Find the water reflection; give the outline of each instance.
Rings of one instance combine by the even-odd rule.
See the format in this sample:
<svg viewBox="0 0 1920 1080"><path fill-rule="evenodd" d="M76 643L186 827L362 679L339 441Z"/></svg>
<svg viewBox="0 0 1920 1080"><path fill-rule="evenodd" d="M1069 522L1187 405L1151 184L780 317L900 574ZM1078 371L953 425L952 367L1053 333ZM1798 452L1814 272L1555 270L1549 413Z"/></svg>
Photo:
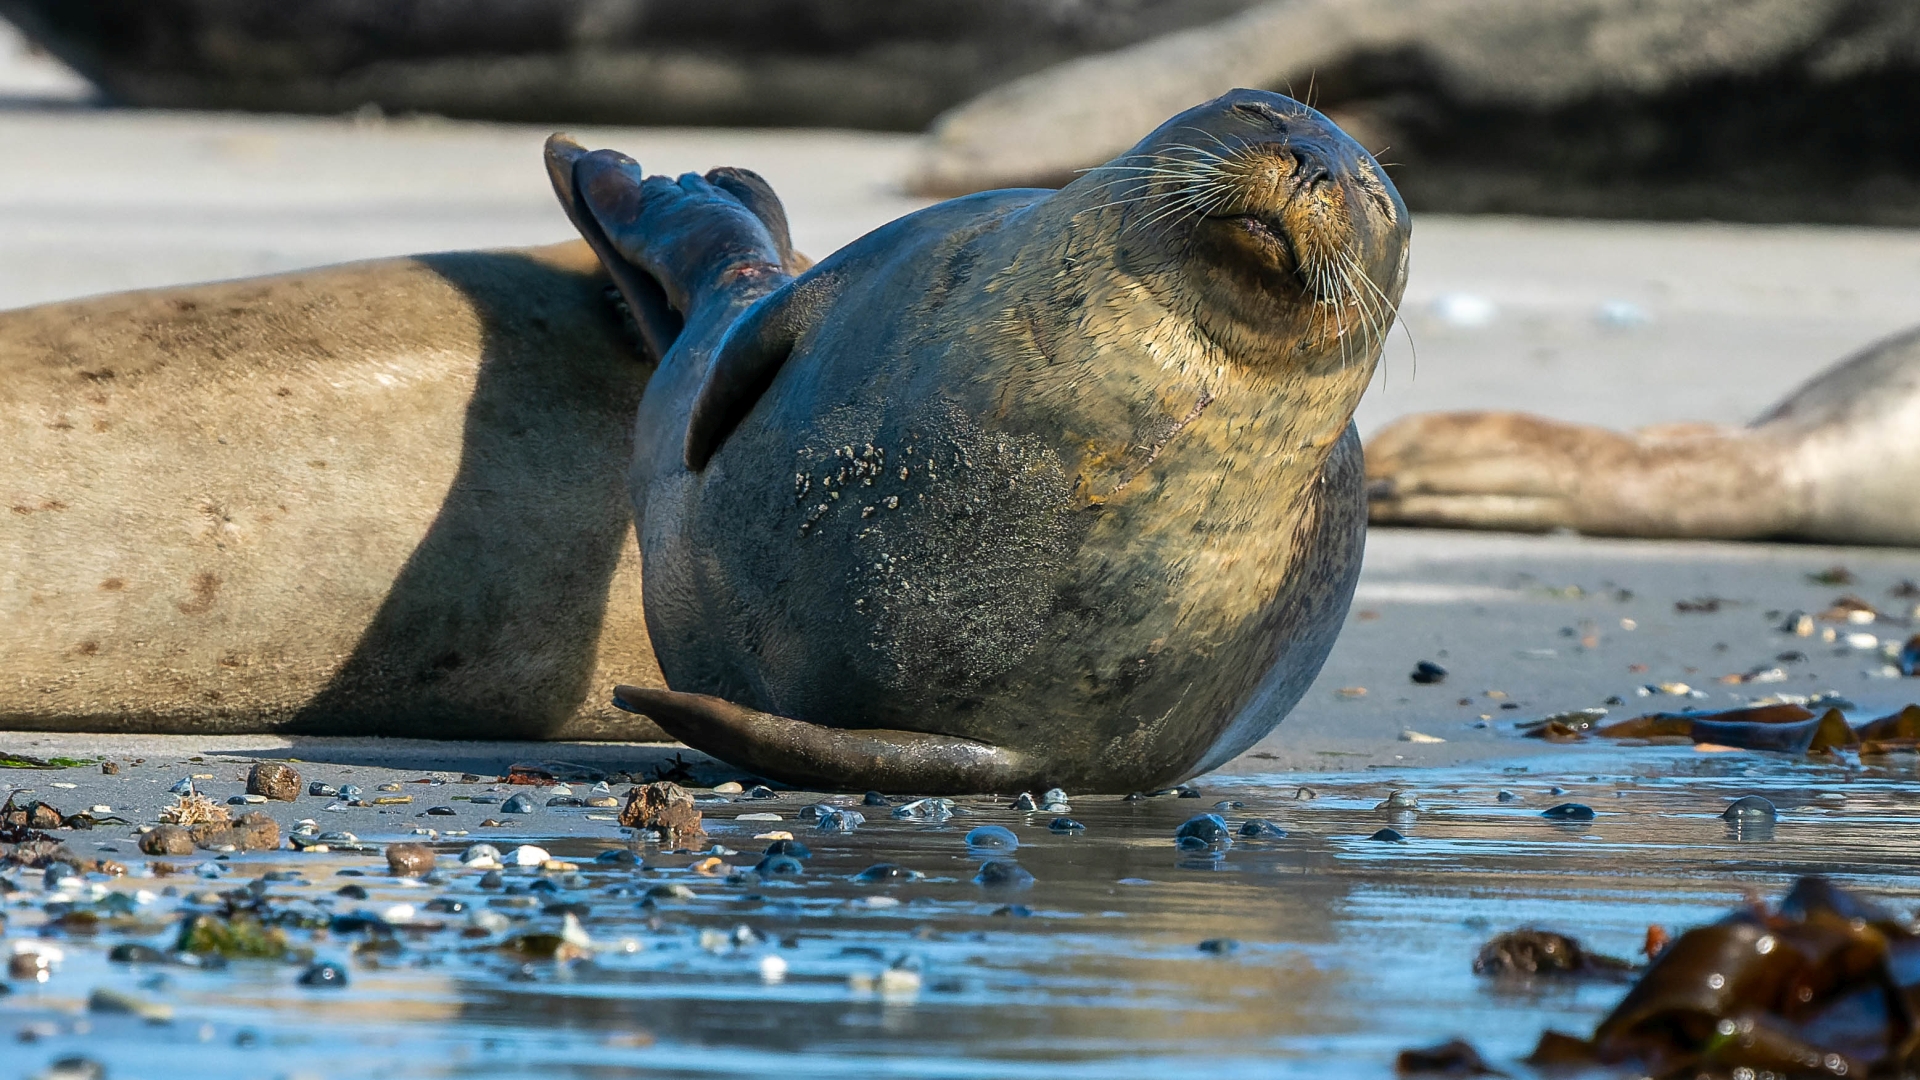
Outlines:
<svg viewBox="0 0 1920 1080"><path fill-rule="evenodd" d="M1311 779L1318 798L1295 798L1300 778L1270 775L1215 780L1235 842L1203 854L1178 850L1172 839L1199 805L1176 798L1073 800L1085 831L1054 832L1051 812L1016 813L1003 800L960 800L970 813L937 825L870 816L849 835L811 834L801 876L708 877L688 869L699 857L645 852L648 869L591 862L621 840L611 827L602 836L533 838L580 871L551 875L553 892L527 889L537 870L509 871L506 890L481 890L478 873L450 871L444 886L406 885L380 874L381 860L351 855L236 856L218 883L187 876L110 883L114 891L171 886L129 928L82 937L45 927L36 879L7 901L15 939L57 939L68 956L45 985L17 981L0 997L0 1034L29 1034L12 1061L29 1072L71 1052L109 1065L111 1076L297 1073L304 1062L334 1075L510 1077L737 1076L1055 1077L1387 1076L1400 1048L1466 1033L1504 1067L1529 1049L1542 1027L1582 1031L1617 998L1619 987L1495 984L1471 974L1477 948L1494 933L1521 925L1576 935L1591 950L1632 956L1652 923L1676 929L1715 917L1751 891L1774 892L1800 873L1826 872L1874 896L1911 900L1919 856L1901 837L1920 819L1920 800L1903 775L1764 759L1672 753L1567 756L1553 771L1415 771ZM161 970L105 960L106 950L129 939L164 946L175 907L205 888L234 888L271 869L304 870L306 881L271 884L269 892L321 908L382 911L413 904L416 924L370 950L358 935L299 934L322 957L348 966L346 990L303 990L298 966L236 960L223 971ZM568 964L507 954L472 911L520 920L504 934L559 926L559 911L584 912L595 956ZM813 800L790 796L773 803L781 824L731 821L769 802L707 806L711 839L738 853L722 857L743 872L759 861L768 828L796 828L795 811ZM166 1001L175 1020L159 1025L84 1011L97 986ZM974 883L983 855L1017 861L1032 887L1007 894ZM1721 817L1730 800L1755 793L1779 807L1776 822ZM1019 846L983 851L965 838L983 825L1010 829ZM1594 807L1593 821L1559 822L1540 815L1569 800ZM1247 818L1266 818L1288 832L1284 838L1247 838L1236 832ZM925 876L859 880L862 870L890 862ZM1418 810L1381 803L1396 788L1418 796ZM435 896L469 905L435 916L424 905ZM1368 840L1391 818L1404 843ZM368 890L364 901L334 895L349 879Z"/></svg>

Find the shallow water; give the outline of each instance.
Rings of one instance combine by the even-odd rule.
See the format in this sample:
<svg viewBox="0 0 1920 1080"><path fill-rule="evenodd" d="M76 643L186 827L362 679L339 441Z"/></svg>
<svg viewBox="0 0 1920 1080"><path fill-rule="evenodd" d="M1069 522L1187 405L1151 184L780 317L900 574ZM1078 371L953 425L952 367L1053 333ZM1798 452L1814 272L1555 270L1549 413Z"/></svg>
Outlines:
<svg viewBox="0 0 1920 1080"><path fill-rule="evenodd" d="M687 869L698 856L644 849L645 870L589 862L626 841L610 822L599 837L480 834L434 845L451 856L471 842L538 843L579 864L586 883L540 899L584 902L592 959L523 962L487 938L462 937L468 915L419 912L394 953L355 952L356 936L292 935L351 972L344 991L296 986L302 965L236 960L223 971L108 962L107 949L125 940L167 947L188 893L238 887L270 870L301 870L307 883L273 883L269 894L340 913L449 896L475 907L527 901L478 888L479 875L442 858L443 886L396 882L378 856L284 852L227 857L221 880L180 877L97 879L115 891L175 889L140 908L144 931L58 939L67 956L45 984L16 979L0 1002L0 1076L27 1075L74 1053L103 1062L110 1076L711 1077L776 1071L784 1077L1389 1077L1397 1050L1466 1034L1498 1065L1514 1070L1545 1027L1586 1034L1623 991L1616 983L1501 984L1472 974L1472 956L1492 933L1528 924L1566 931L1600 952L1635 957L1650 923L1676 930L1712 919L1752 894L1776 897L1796 875L1821 872L1908 911L1920 893L1920 797L1911 756L1869 765L1814 765L1757 754L1582 747L1522 766L1211 778L1201 798L1073 799L1084 834L1050 833L1051 812L1014 813L1003 799L959 800L969 813L937 826L892 819L875 807L853 834L820 834L795 818L810 796L702 804L711 840L739 852L725 861L749 869L766 843L753 833L786 828L813 850L804 877L734 884ZM1176 851L1173 830L1203 812L1271 819L1290 831L1285 839L1237 841L1217 858ZM6 910L13 939L44 936L40 872L16 871ZM171 1023L86 1011L89 992L101 986L174 1007ZM1761 793L1781 810L1771 832L1737 834L1717 816L1729 800ZM988 891L971 880L987 857L1015 858L1037 881L1024 891ZM1018 851L970 851L963 837L979 825L1003 825L1019 835ZM925 873L919 882L870 886L852 876L884 860ZM1373 808L1394 789L1417 793L1423 810L1409 820ZM1596 820L1561 825L1539 813L1566 800L1592 805ZM641 908L639 892L675 881L698 895ZM556 916L494 906L528 920L508 933L559 926ZM333 895L350 880L370 890L365 902ZM1404 844L1367 839L1385 825L1406 834ZM784 821L735 823L737 814L770 812ZM1224 937L1238 947L1209 953L1199 943ZM785 961L783 978L762 972L769 955ZM507 870L523 886L540 872ZM741 925L757 940L732 944Z"/></svg>

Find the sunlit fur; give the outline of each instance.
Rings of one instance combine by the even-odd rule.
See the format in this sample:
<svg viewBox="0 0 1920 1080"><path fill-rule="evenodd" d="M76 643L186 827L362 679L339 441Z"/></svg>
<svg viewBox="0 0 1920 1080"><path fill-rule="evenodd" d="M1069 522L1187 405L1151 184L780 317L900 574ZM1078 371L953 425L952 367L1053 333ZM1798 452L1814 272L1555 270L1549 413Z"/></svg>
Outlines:
<svg viewBox="0 0 1920 1080"><path fill-rule="evenodd" d="M1145 234L1207 267L1229 269L1238 278L1265 279L1262 286L1223 298L1245 318L1269 317L1268 329L1305 320L1295 340L1296 362L1336 357L1341 367L1372 363L1397 317L1397 298L1405 277L1406 210L1382 178L1378 162L1350 141L1325 137L1333 125L1305 106L1292 101L1286 112L1264 103L1236 105L1218 131L1195 126L1173 129L1174 140L1086 172L1103 196L1087 212L1122 215L1121 234ZM1399 234L1399 243L1382 243L1391 232ZM1296 146L1296 130L1308 131Z"/></svg>

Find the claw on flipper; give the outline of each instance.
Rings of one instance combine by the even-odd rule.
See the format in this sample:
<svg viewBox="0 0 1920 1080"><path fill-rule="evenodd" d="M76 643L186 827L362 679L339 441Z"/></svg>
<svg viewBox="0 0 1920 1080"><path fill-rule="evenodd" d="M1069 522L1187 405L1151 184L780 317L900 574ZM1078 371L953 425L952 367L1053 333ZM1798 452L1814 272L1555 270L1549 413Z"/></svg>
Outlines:
<svg viewBox="0 0 1920 1080"><path fill-rule="evenodd" d="M715 697L622 685L614 690L614 705L627 711L642 714L688 745L734 765L787 784L822 790L860 790L933 795L1013 791L1037 783L1035 764L1021 753L967 739L891 729L835 729L755 710Z"/></svg>

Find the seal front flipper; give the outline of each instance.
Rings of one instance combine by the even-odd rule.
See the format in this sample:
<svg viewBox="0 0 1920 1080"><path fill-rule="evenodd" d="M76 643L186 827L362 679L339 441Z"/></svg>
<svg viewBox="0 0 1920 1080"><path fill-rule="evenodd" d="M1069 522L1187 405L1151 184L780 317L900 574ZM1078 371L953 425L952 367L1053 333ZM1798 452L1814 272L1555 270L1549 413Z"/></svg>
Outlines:
<svg viewBox="0 0 1920 1080"><path fill-rule="evenodd" d="M644 714L669 733L695 749L781 782L826 790L869 788L896 793L957 794L1009 791L1039 783L1035 764L1022 753L967 739L888 729L834 729L753 710L716 697L619 685L615 690L614 705L627 711Z"/></svg>
<svg viewBox="0 0 1920 1080"><path fill-rule="evenodd" d="M768 387L798 341L829 310L843 288L844 280L836 274L823 273L797 279L759 301L735 322L716 348L690 411L684 449L684 462L689 470L700 471Z"/></svg>

